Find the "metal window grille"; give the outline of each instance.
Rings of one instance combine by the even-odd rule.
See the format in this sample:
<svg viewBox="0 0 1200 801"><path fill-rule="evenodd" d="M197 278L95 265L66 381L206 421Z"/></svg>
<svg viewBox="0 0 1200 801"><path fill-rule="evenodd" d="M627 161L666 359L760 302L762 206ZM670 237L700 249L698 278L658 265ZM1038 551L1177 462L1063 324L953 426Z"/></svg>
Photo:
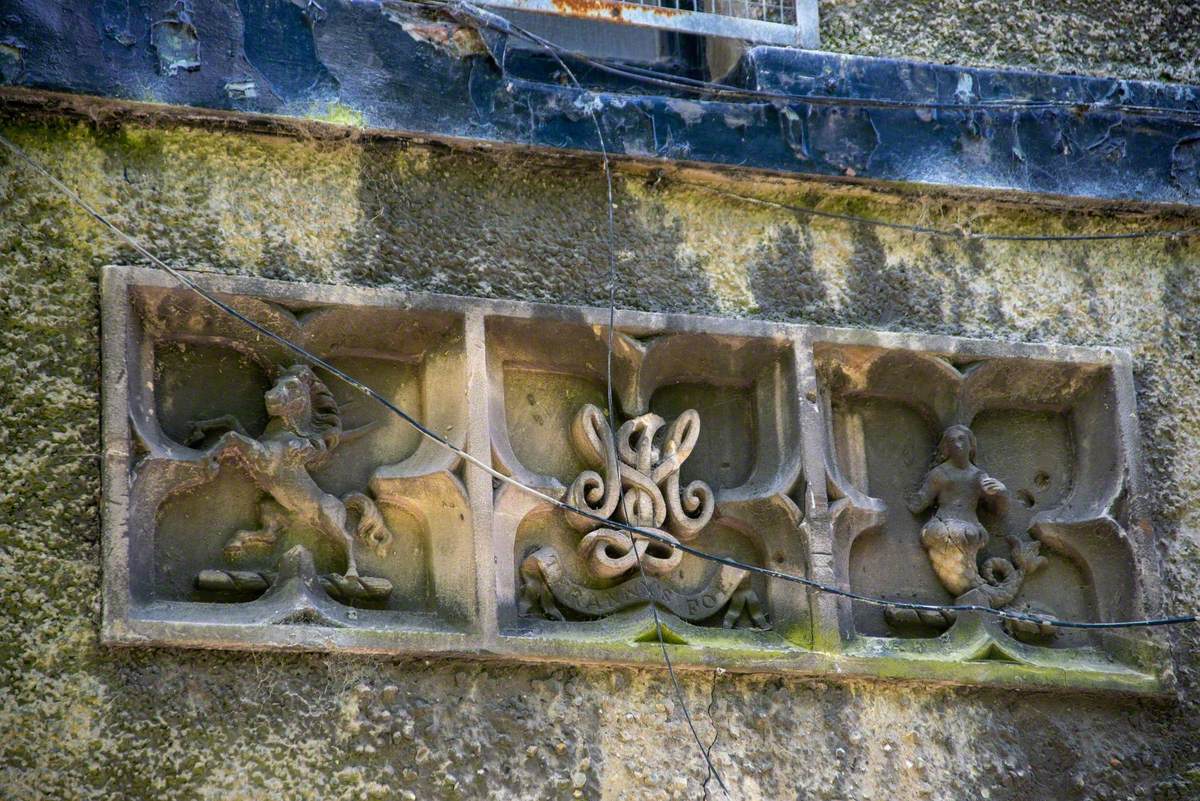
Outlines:
<svg viewBox="0 0 1200 801"><path fill-rule="evenodd" d="M611 22L656 29L744 40L759 43L813 48L817 46L817 0L486 0L485 4L492 7Z"/></svg>

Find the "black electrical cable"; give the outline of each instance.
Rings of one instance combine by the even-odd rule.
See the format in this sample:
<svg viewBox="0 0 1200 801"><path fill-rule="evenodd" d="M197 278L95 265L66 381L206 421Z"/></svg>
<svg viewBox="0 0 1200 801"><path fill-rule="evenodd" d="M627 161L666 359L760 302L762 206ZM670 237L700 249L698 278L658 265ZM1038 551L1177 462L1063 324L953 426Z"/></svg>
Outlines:
<svg viewBox="0 0 1200 801"><path fill-rule="evenodd" d="M375 390L302 347L242 314L160 259L118 228L77 194L5 136L0 135L0 143L55 186L90 215L154 264L212 305L316 366L323 368L358 391L378 402L422 434L498 480L511 485L559 509L576 514L603 525L659 542L705 560L773 578L803 585L817 591L876 606L935 612L973 612L1000 618L1065 628L1099 630L1166 626L1200 622L1200 615L1183 615L1122 621L1092 622L1066 620L974 604L937 604L891 600L867 595L769 568L706 552L689 545L669 539L658 533L599 516L590 510L580 508L524 484L492 467L428 428Z"/></svg>
<svg viewBox="0 0 1200 801"><path fill-rule="evenodd" d="M607 412L610 429L616 430L616 416L614 404L612 375L616 298L615 213L612 174L602 124L594 106L589 111L599 140L606 183L606 199L609 313L606 347L606 376ZM662 624L656 604L650 603L659 647L679 706L693 739L701 754L709 776L714 776L722 790L729 796L729 791L721 775L711 760L710 749L706 749L700 738L687 705L665 642ZM584 90L573 72L548 42L542 45L558 63L578 89ZM633 535L627 532L631 548L634 552L640 577L644 584L647 580Z"/></svg>
<svg viewBox="0 0 1200 801"><path fill-rule="evenodd" d="M1086 234L996 234L900 223L845 213L834 212L773 201L732 192L703 184L676 179L676 182L748 202L776 207L804 215L906 231L941 238L960 240L1008 242L1059 242L1114 241L1158 238L1173 239L1200 235L1200 227L1178 229ZM636 67L616 67L580 54L570 52L502 17L460 0L442 3L435 0L423 0L423 4L437 5L494 31L523 38L545 49L558 63L578 90L587 93L574 73L563 60L564 56L579 60L604 71L622 73L627 69L644 73L639 79L663 86L667 78L683 80L694 87L709 86L740 92L736 88ZM597 127L608 183L609 199L610 255L612 259L612 190L607 147L598 123L595 108L589 105L590 114ZM926 108L971 109L972 104L914 103L903 101L888 101L885 105ZM766 96L770 99L809 102L813 97L750 92L757 97ZM869 105L874 102L825 97L820 100L839 105ZM1031 101L1018 105L1023 108L1043 105L1049 101ZM1010 104L984 104L988 108L1006 107ZM1174 109L1181 113L1192 113L1187 110ZM506 74L505 65L500 64L501 71ZM1075 108L1081 104L1064 104ZM610 396L609 407L611 416L612 400Z"/></svg>
<svg viewBox="0 0 1200 801"><path fill-rule="evenodd" d="M1119 113L1132 112L1152 116L1176 116L1191 119L1200 118L1200 109L1123 104L1115 105L1099 101L1044 100L998 100L965 102L892 100L877 98L852 98L814 94L801 95L747 88L687 77L629 64L611 64L581 53L568 50L524 29L501 16L460 0L416 0L409 5L447 9L452 15L460 14L496 32L518 36L553 51L559 58L566 57L603 72L658 87L742 99L827 106L958 111L1035 110L1068 110L1079 113L1096 110Z"/></svg>
<svg viewBox="0 0 1200 801"><path fill-rule="evenodd" d="M682 689L670 658L663 632L663 627L656 602L650 602L650 606L656 631L657 641L673 687L677 702L683 714L691 735L700 750L707 767L708 775L716 778L718 784L726 796L730 795L727 785L711 760L711 747L706 748L701 740L685 701ZM648 583L643 567L641 557L632 534L628 534L642 584Z"/></svg>
<svg viewBox="0 0 1200 801"><path fill-rule="evenodd" d="M973 611L1005 618L1067 628L1088 629L1107 629L1161 626L1198 622L1195 615L1153 619L1099 623L1065 621L971 604L944 605L889 601L830 586L804 578L708 553L619 521L604 518L541 492L497 471L422 424L372 388L340 370L304 348L249 318L211 294L153 254L116 226L20 148L0 133L0 142L94 218L148 259L205 300L264 336L280 344L316 366L322 367L354 388L375 400L426 436L497 479L511 484L561 509L579 514L606 526L627 531L642 581L646 581L634 534L658 541L701 558L763 575L801 584L816 590L880 606L930 611ZM659 646L679 705L693 739L700 750L709 775L715 777L726 796L730 795L723 778L712 762L710 749L704 747L687 706L667 648L657 604L650 602ZM609 348L615 319L615 307L610 307ZM615 272L615 261L610 261L610 286ZM608 378L611 405L611 351ZM615 412L610 405L610 418ZM609 215L613 211L609 201Z"/></svg>
<svg viewBox="0 0 1200 801"><path fill-rule="evenodd" d="M88 214L164 271L212 305L383 405L422 434L492 475L561 508L628 533L642 582L647 581L634 534L658 541L703 559L803 585L815 590L878 606L925 611L969 611L1063 628L1104 629L1163 626L1198 622L1196 615L1098 623L1059 620L972 604L924 604L881 599L766 568L707 553L621 522L602 518L588 510L581 510L503 475L417 421L372 388L303 348L237 311L141 246L10 140L0 134L0 143L47 179ZM824 105L853 105L869 107L968 110L1067 108L1079 111L1095 108L1156 114L1197 115L1193 110L1048 101L944 103L849 99L816 95L800 96L746 89L634 67L614 67L581 54L569 52L496 15L459 1L446 4L478 23L507 34L514 33L543 47L552 55L579 91L586 91L562 58L563 54L605 72L659 86L732 97ZM905 230L937 237L997 241L1080 241L1192 236L1198 229L1079 235L993 235L902 224L791 205L738 194L686 181L680 182L743 201L769 205L808 215ZM599 140L606 180L607 198L609 310L606 369L609 425L615 429L612 370L616 280L614 202L611 168L603 130L594 106L589 109ZM697 732L667 650L657 605L651 603L657 638L680 707L709 772L728 796L728 789Z"/></svg>

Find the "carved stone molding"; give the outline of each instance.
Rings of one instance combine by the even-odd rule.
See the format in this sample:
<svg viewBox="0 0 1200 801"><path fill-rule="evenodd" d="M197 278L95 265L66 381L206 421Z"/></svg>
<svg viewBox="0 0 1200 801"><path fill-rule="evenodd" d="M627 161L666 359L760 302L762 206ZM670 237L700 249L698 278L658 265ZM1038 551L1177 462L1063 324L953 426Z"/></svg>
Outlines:
<svg viewBox="0 0 1200 801"><path fill-rule="evenodd" d="M609 417L606 311L196 275L242 312L353 374L496 470L590 514L573 514L474 468L367 399L151 270L109 267L104 273L105 467L105 640L110 643L242 648L282 648L648 664L661 664L655 617L679 665L957 682L1161 692L1171 685L1169 654L1151 631L1086 632L1004 622L974 613L921 613L862 604L689 555L674 543L893 600L978 604L1099 622L1145 616L1159 611L1153 540L1139 485L1138 442L1129 358L1122 350L986 342L674 315L618 312ZM625 523L657 532L658 540L629 534Z"/></svg>
<svg viewBox="0 0 1200 801"><path fill-rule="evenodd" d="M1159 607L1148 517L1140 499L1136 424L1129 356L1118 350L999 344L930 337L900 337L858 332L814 332L814 364L822 408L832 561L829 578L860 592L908 601L974 604L1072 620L1119 620L1145 616ZM1089 671L1157 672L1163 665L1159 643L1146 631L1085 632L967 614L913 612L826 598L826 609L836 608L836 622L845 652L880 657L947 662L997 663L1058 676Z"/></svg>

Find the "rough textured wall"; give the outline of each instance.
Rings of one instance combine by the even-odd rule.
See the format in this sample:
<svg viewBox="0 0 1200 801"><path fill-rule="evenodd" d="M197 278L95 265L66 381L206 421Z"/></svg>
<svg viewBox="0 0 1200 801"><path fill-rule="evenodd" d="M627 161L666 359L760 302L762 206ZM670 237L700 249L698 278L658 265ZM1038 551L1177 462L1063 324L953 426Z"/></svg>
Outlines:
<svg viewBox="0 0 1200 801"><path fill-rule="evenodd" d="M902 57L961 64L1020 67L1052 71L1107 75L1129 79L1148 79L1193 83L1200 81L1200 3L1174 0L1111 0L1099 3L1088 0L1039 0L1017 4L1000 0L952 0L937 3L908 0L820 0L821 49L875 56Z"/></svg>
<svg viewBox="0 0 1200 801"><path fill-rule="evenodd" d="M108 649L99 646L98 270L105 263L136 261L93 222L4 155L0 158L0 517L0 796L10 799L456 799L694 799L705 795L705 772L661 671L383 660L337 656ZM1200 590L1200 241L966 245L825 221L809 224L786 213L725 200L652 176L623 171L616 182L621 306L1031 340L1127 345L1134 353L1155 514L1171 608L1195 610ZM228 133L10 121L3 129L174 265L295 280L378 285L540 301L601 304L604 299L603 176L593 162L550 163L376 143L331 143ZM1177 633L1182 693L1178 702L862 682L850 683L694 672L680 677L700 734L737 799L945 799L1187 799L1200 797L1200 661L1195 630ZM896 220L1012 231L1079 231L1182 224L1177 220L1011 208L981 202L878 194L845 187L741 185L740 190Z"/></svg>

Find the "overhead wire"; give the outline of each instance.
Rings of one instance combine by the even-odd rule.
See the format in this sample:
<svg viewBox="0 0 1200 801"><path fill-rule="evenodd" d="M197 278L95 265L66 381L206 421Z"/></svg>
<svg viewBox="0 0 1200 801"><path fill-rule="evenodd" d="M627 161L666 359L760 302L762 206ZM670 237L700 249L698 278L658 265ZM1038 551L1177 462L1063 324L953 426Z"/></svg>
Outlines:
<svg viewBox="0 0 1200 801"><path fill-rule="evenodd" d="M892 109L945 111L1050 110L1067 110L1078 114L1099 111L1122 113L1129 112L1152 116L1176 117L1200 120L1200 108L1183 108L1175 106L1150 106L1141 104L1111 103L1106 100L1006 99L970 101L966 100L945 101L847 97L818 94L799 94L737 86L675 74L637 65L609 63L583 53L566 49L524 29L507 19L463 0L414 0L402 4L443 9L456 16L461 14L494 31L519 37L552 49L561 58L569 58L605 73L661 88L740 99L840 107L845 106Z"/></svg>
<svg viewBox="0 0 1200 801"><path fill-rule="evenodd" d="M706 551L668 538L656 532L600 516L589 509L579 507L525 484L493 467L429 428L374 389L303 347L243 314L158 257L121 229L7 137L0 133L0 143L103 226L153 264L211 305L315 366L320 367L398 416L422 435L499 481L512 486L556 508L613 528L670 546L701 559L775 579L803 585L815 591L875 606L934 612L972 612L1003 619L1066 628L1095 630L1169 626L1199 622L1200 617L1194 614L1116 621L1074 621L975 604L942 604L907 601L877 597Z"/></svg>
<svg viewBox="0 0 1200 801"><path fill-rule="evenodd" d="M603 128L595 107L589 107L589 113L594 125L599 142L606 185L607 252L608 260L607 284L608 294L608 322L606 344L606 387L608 423L612 431L617 430L613 388L613 348L615 325L617 271L615 240L615 211L612 174ZM729 797L729 790L723 778L711 760L710 749L704 746L691 715L667 648L662 624L656 604L650 602L657 639L676 699L694 741L701 754L709 776L715 777L723 792ZM577 87L583 89L575 75L549 43L543 45ZM635 558L641 582L646 585L647 579L633 533L626 532ZM514 28L530 36L534 35L513 24Z"/></svg>
<svg viewBox="0 0 1200 801"><path fill-rule="evenodd" d="M881 101L807 95L796 95L747 90L629 65L616 66L599 61L587 55L567 50L511 21L463 0L422 0L418 4L438 7L495 32L524 39L535 44L550 53L578 91L599 97L603 94L586 90L564 59L570 58L601 70L655 85L717 90L773 100L830 105L880 105ZM797 205L738 193L705 184L674 178L674 182L743 201L787 210L802 215L886 228L953 240L1008 242L1074 242L1149 239L1179 239L1200 235L1200 226L1181 229L1150 229L1127 232L1106 232L1075 234L1004 234L903 223ZM909 101L889 101L881 105L953 110L1048 107L1066 106L1075 109L1085 106L1128 111L1165 111L1157 107L1108 106L1046 101L991 101L982 104ZM610 208L612 203L612 190L609 153L597 121L597 129L608 183ZM1200 109L1169 109L1173 112L1200 117ZM591 118L597 120L595 105L587 104ZM498 66L507 75L506 64Z"/></svg>
<svg viewBox="0 0 1200 801"><path fill-rule="evenodd" d="M315 366L320 367L401 418L421 434L493 477L554 506L627 533L643 584L647 579L634 536L642 536L702 559L772 578L800 584L812 590L876 606L935 612L973 612L1016 621L1076 629L1112 629L1177 625L1198 622L1197 614L1123 621L1070 621L974 604L928 604L879 598L707 552L623 522L601 517L590 510L579 508L504 475L412 417L376 390L304 348L243 314L143 247L12 141L0 133L0 143L122 241L208 303ZM941 103L851 99L816 95L800 96L734 87L636 67L605 64L582 54L569 52L507 20L459 0L446 3L432 3L466 15L479 24L535 42L552 55L579 91L588 93L562 57L566 55L604 72L666 88L703 92L723 97L830 105L966 110L1022 109L1064 107L1079 111L1091 108L1161 114L1200 115L1200 110L1191 110L1068 102L1026 101L1019 102ZM751 203L767 205L804 215L904 230L935 237L990 241L1090 241L1194 236L1200 229L1064 235L990 234L906 224L805 207L746 195L695 182L677 181L706 191ZM609 305L606 363L607 410L610 427L616 428L612 375L616 304L616 264L613 178L607 145L595 105L588 108L599 142L606 182ZM699 737L669 655L657 606L650 602L657 639L680 708L710 774L728 796L728 788Z"/></svg>
<svg viewBox="0 0 1200 801"><path fill-rule="evenodd" d="M936 238L984 242L1077 242L1152 239L1182 239L1200 235L1200 226L1180 229L1150 229L1122 232L1104 232L1073 234L1003 234L901 223L842 212L836 212L739 193L701 182L672 177L671 182L743 202L785 210L802 216L822 218L925 235Z"/></svg>
<svg viewBox="0 0 1200 801"><path fill-rule="evenodd" d="M36 160L1 133L0 143L26 165L44 178L91 217L153 264L211 305L313 365L325 370L396 415L422 435L499 481L512 486L556 508L582 516L604 526L624 531L629 536L642 583L647 581L634 535L675 548L701 559L772 578L799 584L811 590L885 608L935 612L973 612L1005 619L1061 628L1099 630L1158 627L1197 623L1200 615L1184 615L1121 621L1072 621L976 604L932 604L884 599L705 551L668 538L656 532L604 517L543 492L499 471L420 422L373 388L303 347L240 312L161 259L116 225ZM708 771L728 797L728 786L711 760L711 749L704 746L691 716L666 645L661 618L656 603L650 602L658 642L678 704ZM615 419L611 390L611 357L612 335L615 325L615 258L613 254L609 268L610 295L608 380L610 425ZM609 214L613 214L613 203L609 200Z"/></svg>
<svg viewBox="0 0 1200 801"><path fill-rule="evenodd" d="M943 228L897 222L841 212L836 212L739 193L701 182L672 177L671 182L743 202L786 210L802 216L814 217L903 231L938 238L985 242L1076 242L1151 239L1176 239L1200 236L1200 226L1180 229L1150 229L1122 232L1103 232L1076 234L1006 234L972 231L967 229Z"/></svg>

